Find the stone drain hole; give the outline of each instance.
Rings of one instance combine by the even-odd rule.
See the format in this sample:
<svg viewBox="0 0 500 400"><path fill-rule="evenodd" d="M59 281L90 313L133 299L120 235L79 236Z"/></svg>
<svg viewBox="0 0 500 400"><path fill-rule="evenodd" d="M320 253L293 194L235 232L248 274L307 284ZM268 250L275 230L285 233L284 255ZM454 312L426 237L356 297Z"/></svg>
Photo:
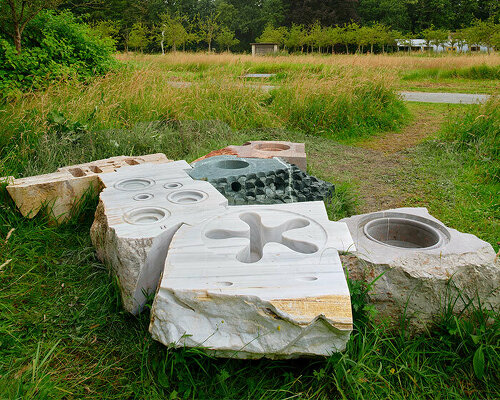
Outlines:
<svg viewBox="0 0 500 400"><path fill-rule="evenodd" d="M82 177L86 175L84 171L80 168L70 168L69 171L72 176L77 177Z"/></svg>
<svg viewBox="0 0 500 400"><path fill-rule="evenodd" d="M260 215L253 213L245 213L240 215L240 219L248 225L251 233L245 232L232 231L223 229L218 229L206 232L206 236L211 239L227 239L235 237L244 237L249 239L249 243L236 257L240 262L247 263L255 263L262 259L265 245L272 242L279 243L298 253L307 254L311 254L318 251L318 247L312 243L286 238L284 234L288 231L305 228L311 224L308 220L301 218L297 218L291 219L275 227L268 227L262 224Z"/></svg>
<svg viewBox="0 0 500 400"><path fill-rule="evenodd" d="M177 204L191 204L200 202L208 198L207 194L201 191L197 190L179 190L174 192L173 192L167 196L167 200Z"/></svg>
<svg viewBox="0 0 500 400"><path fill-rule="evenodd" d="M135 195L133 198L134 200L139 201L143 201L148 200L154 198L154 195L147 193L140 193L142 194Z"/></svg>
<svg viewBox="0 0 500 400"><path fill-rule="evenodd" d="M282 151L289 150L290 146L282 144L276 143L260 143L262 144L257 144L255 147L256 150L265 151Z"/></svg>
<svg viewBox="0 0 500 400"><path fill-rule="evenodd" d="M367 223L364 228L364 232L368 238L374 241L395 247L404 248L417 248L422 249L436 247L441 241L441 237L437 230L431 226L421 222L409 219L401 218L378 218Z"/></svg>
<svg viewBox="0 0 500 400"><path fill-rule="evenodd" d="M236 181L231 184L231 189L235 192L236 192L240 191L242 187L241 183L240 183Z"/></svg>
<svg viewBox="0 0 500 400"><path fill-rule="evenodd" d="M148 225L156 223L162 221L170 216L170 212L165 209L157 207L145 207L141 208L138 208L131 210L124 214L124 219L129 223L137 225Z"/></svg>
<svg viewBox="0 0 500 400"><path fill-rule="evenodd" d="M164 186L165 189L177 189L182 187L183 185L181 183L177 182L168 182L170 183L165 183Z"/></svg>
<svg viewBox="0 0 500 400"><path fill-rule="evenodd" d="M245 161L241 160L236 160L232 159L230 160L226 160L220 161L215 164L216 167L222 169L241 169L245 168L249 166L249 163Z"/></svg>
<svg viewBox="0 0 500 400"><path fill-rule="evenodd" d="M134 191L144 189L154 185L156 183L152 179L144 178L131 178L120 181L115 184L115 188L119 190L128 191Z"/></svg>

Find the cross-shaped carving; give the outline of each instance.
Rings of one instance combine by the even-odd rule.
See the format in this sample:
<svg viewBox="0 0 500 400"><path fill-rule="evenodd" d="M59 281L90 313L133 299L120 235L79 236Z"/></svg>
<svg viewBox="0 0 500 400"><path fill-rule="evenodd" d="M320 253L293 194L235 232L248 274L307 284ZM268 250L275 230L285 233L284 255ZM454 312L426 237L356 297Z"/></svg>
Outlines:
<svg viewBox="0 0 500 400"><path fill-rule="evenodd" d="M206 236L211 239L226 239L238 237L249 238L249 243L236 257L240 262L247 263L254 263L260 260L263 256L263 250L266 244L273 242L282 244L292 250L304 254L311 254L317 252L318 248L315 244L304 241L296 240L284 237L284 233L292 230L305 228L311 224L306 218L296 218L290 219L275 227L267 227L262 223L260 215L255 213L247 213L240 215L240 219L248 225L251 233L239 231L233 231L225 229L217 229L207 232Z"/></svg>

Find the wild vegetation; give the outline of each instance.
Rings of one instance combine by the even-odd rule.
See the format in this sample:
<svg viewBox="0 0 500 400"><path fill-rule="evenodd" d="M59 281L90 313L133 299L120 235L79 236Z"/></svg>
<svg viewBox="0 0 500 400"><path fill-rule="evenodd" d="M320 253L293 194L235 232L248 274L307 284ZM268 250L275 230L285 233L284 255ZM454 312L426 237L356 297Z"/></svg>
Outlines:
<svg viewBox="0 0 500 400"><path fill-rule="evenodd" d="M148 312L136 318L122 312L117 285L105 267L95 257L88 234L96 199L89 198L71 223L58 227L50 226L41 216L29 221L20 216L2 188L0 207L0 286L0 393L7 398L39 399L50 398L138 398L153 399L218 398L307 399L356 398L497 398L500 394L500 315L471 307L458 318L444 310L433 329L420 336L410 336L403 323L395 330L371 323L371 309L364 299L365 286L350 281L356 327L346 352L318 360L274 361L246 361L213 359L198 349L172 350L153 342L147 332ZM0 128L3 133L1 174L21 175L48 172L61 165L119 154L134 154L163 151L171 158L193 159L213 149L254 139L273 139L305 141L308 149L312 174L340 183L344 175L333 175L328 163L317 162L338 153L335 164L341 163L355 147L343 146L305 126L293 132L276 125L276 116L262 109L277 101L288 104L292 86L270 94L236 86L241 81L222 82L220 67L234 73L234 65L218 66L206 55L203 62L179 63L174 69L197 75L201 86L183 90L163 84L172 72L161 56L135 59L136 65L84 85L75 81L55 83L46 90L19 98L2 107ZM424 205L445 222L494 242L498 231L498 217L494 202L498 187L494 177L480 179L491 166L483 156L498 135L498 101L482 107L461 106L452 110L441 136L408 152L416 169L401 171L405 179L393 185L412 192L400 205ZM349 182L337 186L336 199L329 211L333 220L357 212ZM295 100L307 105L308 93L323 89L308 82ZM320 116L321 107L310 109L308 120ZM211 90L206 83L217 84L228 91ZM247 108L265 122L259 125ZM311 63L309 73L319 73ZM280 64L269 58L270 67ZM373 100L369 92L368 109ZM195 95L196 103L187 99ZM408 194L400 191L402 200Z"/></svg>
<svg viewBox="0 0 500 400"><path fill-rule="evenodd" d="M0 85L3 99L0 105L0 176L27 176L53 171L58 167L112 156L164 152L170 158L191 161L215 149L252 140L288 140L306 143L309 173L337 184L334 200L327 206L331 220L385 206L424 206L448 226L477 235L497 248L500 229L498 212L500 107L498 97L482 106L405 105L395 92L400 89L460 90L498 94L500 55L365 55L359 42L346 45L349 52L361 47L356 55L283 55L259 58L244 55L166 52L204 47L245 49L249 41L274 29L292 36L292 30L303 29L304 35L341 29L369 32L377 21L409 34L428 28L430 32L460 29L462 24L498 23L497 2L445 2L407 1L311 2L268 0L260 2L223 1L135 2L127 0L95 1L91 10L80 0L60 5L83 17L40 11L40 6L59 2L31 2L19 48L14 40L0 39ZM77 208L71 222L53 227L42 215L30 220L20 216L1 182L0 187L0 398L13 399L166 399L258 398L263 399L345 399L500 398L500 313L471 305L461 315L453 315L445 304L433 327L419 336L409 334L403 317L396 330L372 322L373 312L364 295L370 288L349 278L355 328L346 351L324 359L287 361L214 359L199 349L172 350L153 341L148 333L149 313L134 317L123 312L116 280L97 259L88 234L97 200L92 193ZM0 0L1 29L12 3L19 17L23 2ZM164 51L165 55L125 54L109 56L114 46L152 52ZM277 74L267 82L242 78L248 72ZM84 19L94 28L80 25ZM320 50L315 41L306 44Z"/></svg>
<svg viewBox="0 0 500 400"><path fill-rule="evenodd" d="M15 45L0 37L0 98L19 95L22 91L38 89L44 87L51 81L72 78L87 80L92 77L103 74L111 69L117 63L112 56L114 48L109 39L101 38L93 31L85 25L79 23L71 13L64 13L56 14L51 11L42 11L31 19L24 30L23 51Z"/></svg>

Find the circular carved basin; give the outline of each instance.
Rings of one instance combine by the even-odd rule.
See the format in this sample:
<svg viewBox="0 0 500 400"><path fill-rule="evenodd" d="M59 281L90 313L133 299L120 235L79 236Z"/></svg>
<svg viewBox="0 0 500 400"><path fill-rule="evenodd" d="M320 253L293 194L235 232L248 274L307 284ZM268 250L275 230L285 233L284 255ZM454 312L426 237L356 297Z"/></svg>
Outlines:
<svg viewBox="0 0 500 400"><path fill-rule="evenodd" d="M289 150L290 146L282 144L276 143L260 143L262 144L257 144L255 147L256 150L265 151L280 151Z"/></svg>
<svg viewBox="0 0 500 400"><path fill-rule="evenodd" d="M198 190L179 190L174 192L167 196L167 199L172 202L178 204L191 204L200 202L205 200L208 196L206 193Z"/></svg>
<svg viewBox="0 0 500 400"><path fill-rule="evenodd" d="M364 232L369 239L386 245L400 248L417 249L425 249L437 247L442 243L442 238L438 230L431 226L422 222L410 219L402 218L397 218L385 217L372 220L365 225Z"/></svg>
<svg viewBox="0 0 500 400"><path fill-rule="evenodd" d="M168 182L170 183L165 183L164 186L165 189L177 189L182 187L183 185L181 183L177 182Z"/></svg>
<svg viewBox="0 0 500 400"><path fill-rule="evenodd" d="M134 196L133 199L137 201L143 201L148 200L154 198L154 195L147 193L141 193Z"/></svg>
<svg viewBox="0 0 500 400"><path fill-rule="evenodd" d="M225 160L217 162L215 166L218 168L225 169L240 169L245 168L249 166L249 163L245 161L241 160L236 160L232 159L230 160Z"/></svg>
<svg viewBox="0 0 500 400"><path fill-rule="evenodd" d="M170 216L170 212L168 210L158 207L144 207L140 208L137 208L129 211L124 214L124 219L129 223L137 225L148 225L157 223L164 220Z"/></svg>
<svg viewBox="0 0 500 400"><path fill-rule="evenodd" d="M130 179L125 179L118 182L114 185L116 189L126 191L135 191L144 189L154 185L156 183L152 179L146 178L128 178Z"/></svg>

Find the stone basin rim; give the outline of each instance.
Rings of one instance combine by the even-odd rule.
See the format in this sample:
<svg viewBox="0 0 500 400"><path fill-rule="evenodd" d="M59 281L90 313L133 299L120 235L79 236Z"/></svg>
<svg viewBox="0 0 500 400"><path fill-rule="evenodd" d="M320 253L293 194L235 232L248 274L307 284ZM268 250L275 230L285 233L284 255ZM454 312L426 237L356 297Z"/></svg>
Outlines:
<svg viewBox="0 0 500 400"><path fill-rule="evenodd" d="M358 226L359 232L369 241L386 247L403 251L420 251L433 250L444 247L449 243L451 236L447 228L441 223L416 215L406 213L390 212L374 213L361 220ZM372 230L376 225L385 223L386 220L402 226L406 229L421 230L432 239L430 243L419 245L413 242L408 242L416 245L410 247L386 243L386 241L380 240L373 236Z"/></svg>

